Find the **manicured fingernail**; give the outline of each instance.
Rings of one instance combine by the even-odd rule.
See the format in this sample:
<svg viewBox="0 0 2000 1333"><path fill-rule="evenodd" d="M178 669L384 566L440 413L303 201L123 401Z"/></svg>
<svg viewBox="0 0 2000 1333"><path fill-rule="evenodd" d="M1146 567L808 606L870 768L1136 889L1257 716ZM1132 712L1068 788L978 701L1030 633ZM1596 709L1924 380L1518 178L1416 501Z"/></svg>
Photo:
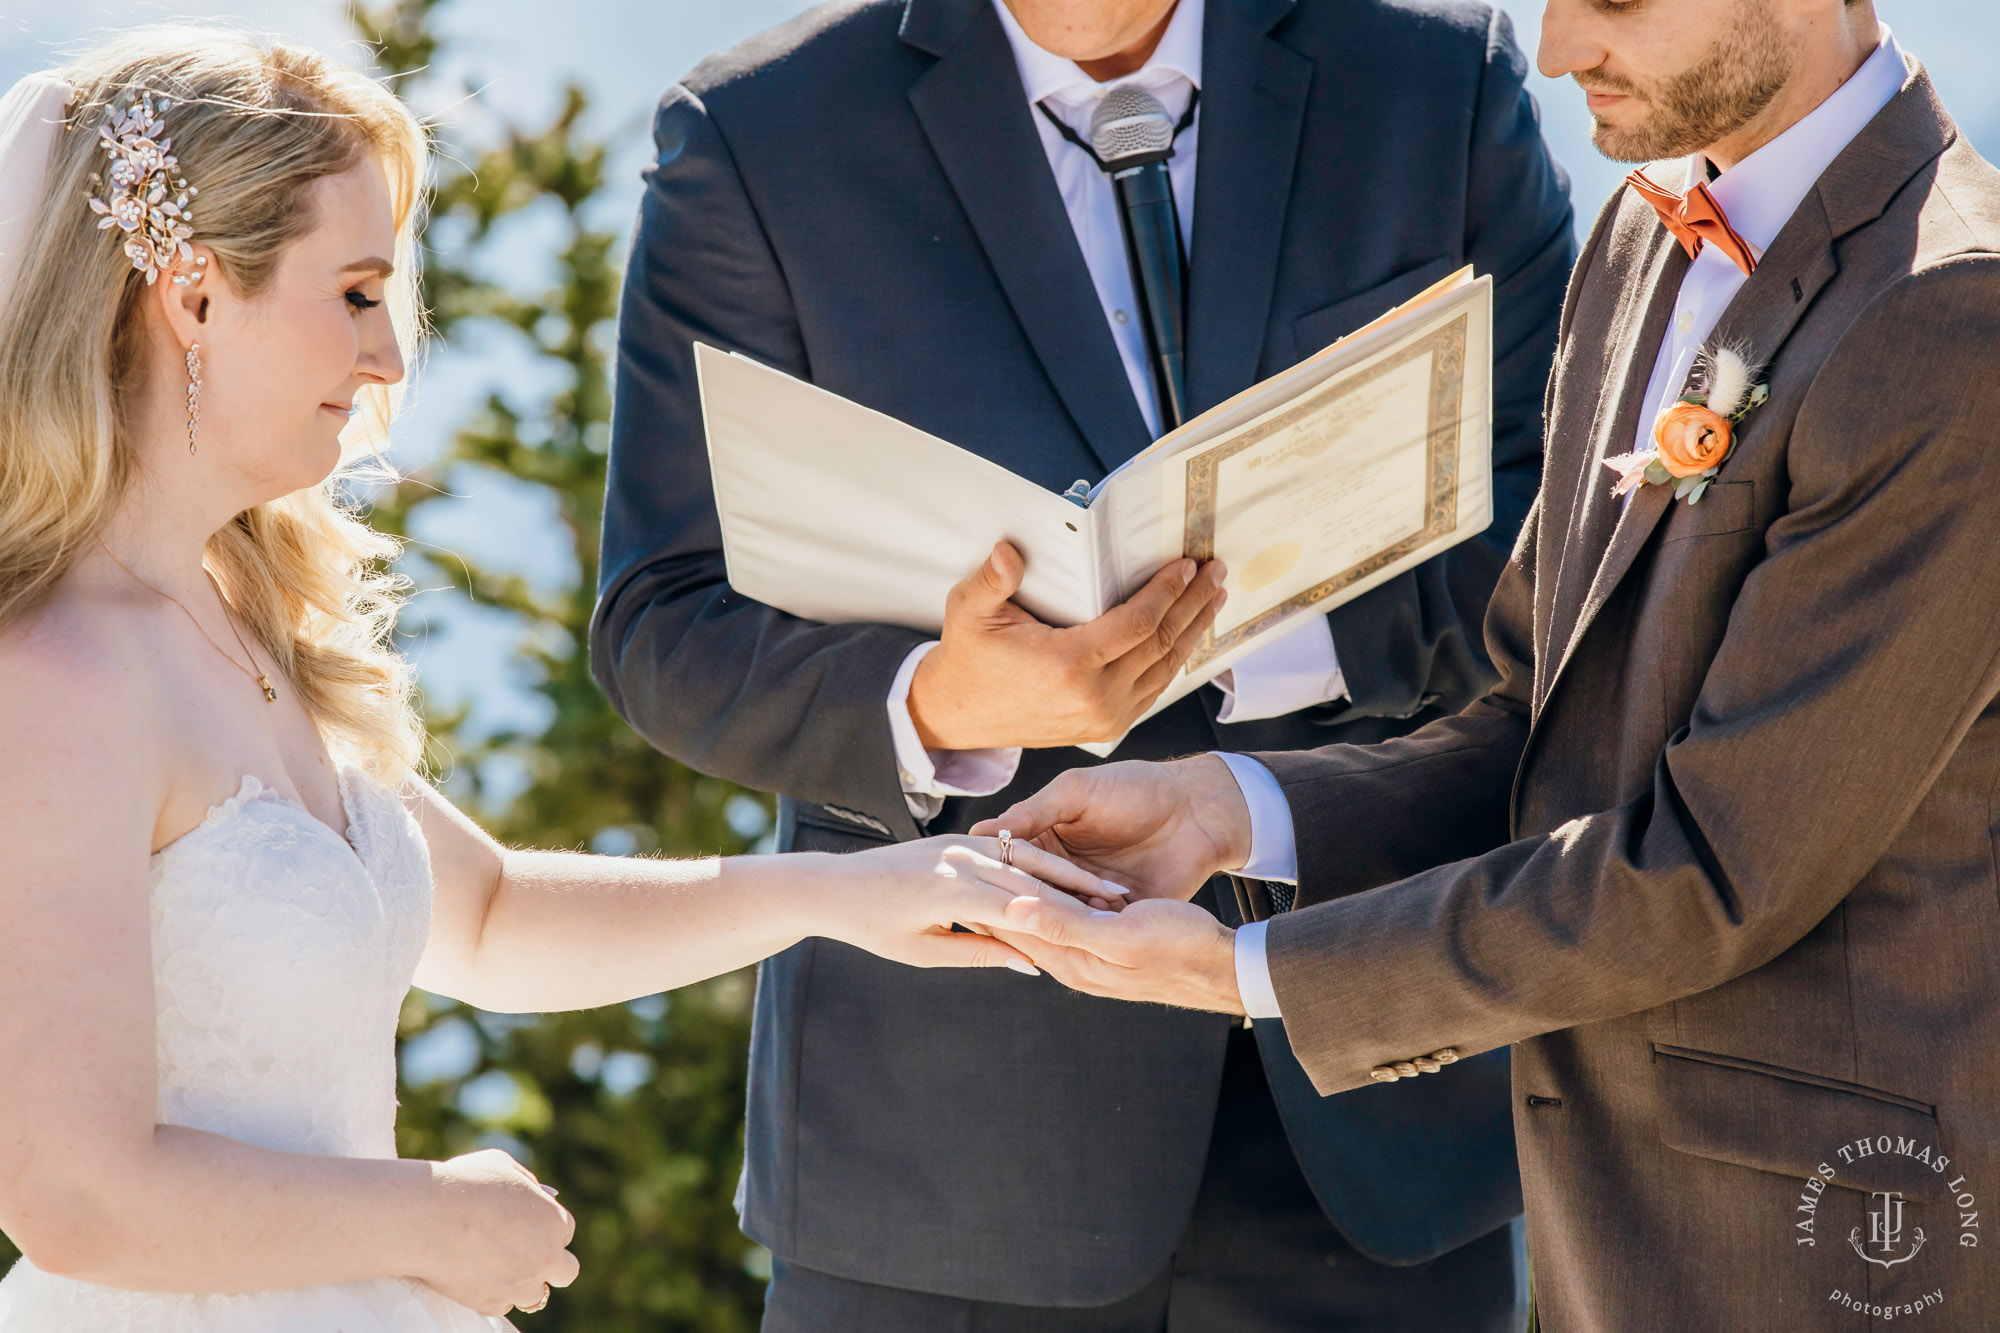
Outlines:
<svg viewBox="0 0 2000 1333"><path fill-rule="evenodd" d="M546 1184L542 1184L542 1188L552 1197L558 1196L559 1192L557 1188Z"/></svg>
<svg viewBox="0 0 2000 1333"><path fill-rule="evenodd" d="M1099 879L1100 889L1105 895L1115 897L1123 897L1128 895L1128 890L1108 880Z"/></svg>
<svg viewBox="0 0 2000 1333"><path fill-rule="evenodd" d="M1095 917L1115 917L1121 914L1114 911L1102 910L1092 910L1091 915Z"/></svg>
<svg viewBox="0 0 2000 1333"><path fill-rule="evenodd" d="M1040 971L1029 963L1021 959L1009 959L1005 964L1007 968L1027 976L1041 976Z"/></svg>

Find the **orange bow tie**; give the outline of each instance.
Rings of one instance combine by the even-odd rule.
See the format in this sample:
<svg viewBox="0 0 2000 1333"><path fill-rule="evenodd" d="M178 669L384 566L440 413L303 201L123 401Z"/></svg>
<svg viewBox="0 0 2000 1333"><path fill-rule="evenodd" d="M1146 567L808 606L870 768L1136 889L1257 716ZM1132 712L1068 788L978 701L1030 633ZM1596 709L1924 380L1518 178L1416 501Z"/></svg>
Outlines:
<svg viewBox="0 0 2000 1333"><path fill-rule="evenodd" d="M1635 171L1626 180L1657 212L1663 225L1678 239L1691 258L1698 257L1705 243L1715 244L1747 277L1755 271L1757 261L1750 247L1728 222L1726 215L1705 183L1699 183L1683 195L1655 184L1641 172Z"/></svg>

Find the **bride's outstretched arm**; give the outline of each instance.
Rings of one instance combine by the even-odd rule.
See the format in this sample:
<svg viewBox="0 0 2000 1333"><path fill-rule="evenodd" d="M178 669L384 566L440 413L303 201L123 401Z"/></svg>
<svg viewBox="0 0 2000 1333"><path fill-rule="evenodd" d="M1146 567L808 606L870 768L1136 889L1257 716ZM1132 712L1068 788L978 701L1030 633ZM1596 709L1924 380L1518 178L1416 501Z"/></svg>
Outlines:
<svg viewBox="0 0 2000 1333"><path fill-rule="evenodd" d="M813 935L835 939L914 966L1031 967L1020 953L984 934L952 933L951 925L1006 924L1005 904L1017 896L1049 891L1040 881L1087 896L1107 893L1102 880L1025 844L1016 844L1014 869L998 863L993 839L937 838L849 855L801 854L674 861L511 850L496 843L432 788L412 780L404 794L430 845L436 893L431 937L416 984L497 1012L535 1012L595 1007L670 989L751 964Z"/></svg>

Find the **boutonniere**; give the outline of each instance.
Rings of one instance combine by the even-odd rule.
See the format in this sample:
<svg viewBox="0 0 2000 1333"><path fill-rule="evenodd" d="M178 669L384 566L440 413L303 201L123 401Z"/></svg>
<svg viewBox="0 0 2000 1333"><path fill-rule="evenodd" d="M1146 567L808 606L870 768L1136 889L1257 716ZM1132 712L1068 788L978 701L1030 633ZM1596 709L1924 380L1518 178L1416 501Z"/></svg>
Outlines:
<svg viewBox="0 0 2000 1333"><path fill-rule="evenodd" d="M1742 353L1722 347L1704 356L1708 369L1705 390L1687 393L1659 416L1654 429L1655 448L1603 460L1621 476L1612 493L1620 497L1644 484L1675 486L1674 498L1697 504L1734 448L1736 429L1749 413L1769 399L1768 384L1754 382L1755 373Z"/></svg>

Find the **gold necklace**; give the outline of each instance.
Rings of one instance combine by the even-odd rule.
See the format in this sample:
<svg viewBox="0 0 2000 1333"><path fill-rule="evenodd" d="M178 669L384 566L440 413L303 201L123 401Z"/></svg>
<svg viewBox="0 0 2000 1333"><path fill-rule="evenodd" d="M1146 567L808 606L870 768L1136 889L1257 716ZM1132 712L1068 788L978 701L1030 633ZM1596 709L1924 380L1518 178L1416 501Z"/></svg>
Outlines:
<svg viewBox="0 0 2000 1333"><path fill-rule="evenodd" d="M225 660L251 678L261 687L267 702L277 703L278 695L268 675L243 666L227 653L208 632L187 606L178 599L146 582L127 566L100 538L98 543L110 559L142 587L174 603L187 617L197 630ZM240 648L255 667L257 659L242 638L227 600L214 577L204 566L203 571L211 583L224 609L225 619Z"/></svg>

